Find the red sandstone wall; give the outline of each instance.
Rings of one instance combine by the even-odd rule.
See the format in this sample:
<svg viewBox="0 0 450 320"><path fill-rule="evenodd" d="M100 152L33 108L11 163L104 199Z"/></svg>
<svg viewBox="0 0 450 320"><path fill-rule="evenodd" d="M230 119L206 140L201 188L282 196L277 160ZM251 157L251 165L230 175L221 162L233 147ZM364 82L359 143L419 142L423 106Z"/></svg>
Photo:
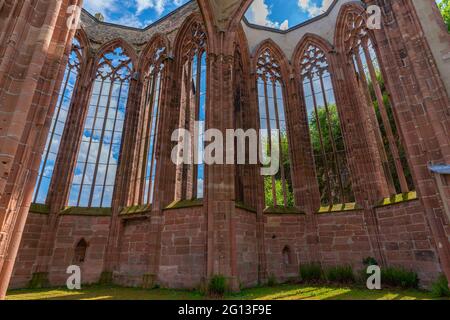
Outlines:
<svg viewBox="0 0 450 320"><path fill-rule="evenodd" d="M172 210L168 210L164 212L164 224L161 239L161 256L159 272L159 281L162 286L172 288L198 288L205 278L206 264L206 231L205 216L203 207L197 207Z"/></svg>
<svg viewBox="0 0 450 320"><path fill-rule="evenodd" d="M425 218L424 211L420 201L412 201L407 203L384 207L377 209L377 215L379 223L381 246L389 265L395 265L402 266L417 271L421 280L422 284L427 285L432 282L441 270L438 260L435 244L428 224Z"/></svg>
<svg viewBox="0 0 450 320"><path fill-rule="evenodd" d="M306 216L302 215L275 214L265 215L265 232L264 232L266 260L267 264L267 274L275 276L279 282L292 277L297 277L300 263L308 262L308 254L305 249L306 241ZM287 266L284 262L283 249L288 246L292 255L292 264Z"/></svg>
<svg viewBox="0 0 450 320"><path fill-rule="evenodd" d="M135 220L126 220L125 219L121 238L121 244L119 274L114 277L115 282L121 285L130 286L143 286L143 276L149 273L149 244L148 242L149 224L147 219L137 219Z"/></svg>
<svg viewBox="0 0 450 320"><path fill-rule="evenodd" d="M69 216L62 216L60 219L56 236L51 266L49 272L49 278L51 285L65 285L68 276L66 272L68 266L72 265L74 253L74 249L77 243L83 238L87 241L89 245L86 255L86 260L81 267L82 271L82 283L86 284L98 282L103 271L103 263L106 245L108 237L110 224L110 217Z"/></svg>
<svg viewBox="0 0 450 320"><path fill-rule="evenodd" d="M236 209L236 236L237 258L239 280L242 287L250 287L258 285L258 266L257 239L257 234L256 213L250 212L240 209Z"/></svg>
<svg viewBox="0 0 450 320"><path fill-rule="evenodd" d="M371 246L368 233L366 229L362 210L349 212L322 214L317 217L319 247L321 263L325 266L330 266L351 264L355 270L363 269L363 259L367 257L373 257L374 255Z"/></svg>
<svg viewBox="0 0 450 320"><path fill-rule="evenodd" d="M28 217L27 223L24 229L23 235L15 265L13 276L11 280L10 289L26 287L31 279L36 265L39 246L39 241L43 227L46 222L47 216L38 214L30 213Z"/></svg>

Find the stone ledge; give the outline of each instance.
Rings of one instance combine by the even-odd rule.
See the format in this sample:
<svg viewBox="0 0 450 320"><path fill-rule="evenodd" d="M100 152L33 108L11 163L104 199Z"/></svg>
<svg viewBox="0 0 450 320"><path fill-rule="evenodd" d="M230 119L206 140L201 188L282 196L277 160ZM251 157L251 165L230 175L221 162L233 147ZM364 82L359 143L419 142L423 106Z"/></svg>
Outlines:
<svg viewBox="0 0 450 320"><path fill-rule="evenodd" d="M46 215L50 213L50 209L49 206L42 204L32 203L30 207L30 208L29 212L37 214L44 214Z"/></svg>
<svg viewBox="0 0 450 320"><path fill-rule="evenodd" d="M418 199L417 192L415 191L411 191L411 192L395 195L391 197L383 199L374 207L377 208L399 204L408 202L413 201Z"/></svg>
<svg viewBox="0 0 450 320"><path fill-rule="evenodd" d="M163 209L164 210L179 209L184 208L199 207L203 206L203 199L196 199L192 200L185 200L175 201Z"/></svg>
<svg viewBox="0 0 450 320"><path fill-rule="evenodd" d="M152 206L150 205L141 205L139 206L133 206L122 209L119 215L122 217L126 216L143 215L150 213L152 209Z"/></svg>
<svg viewBox="0 0 450 320"><path fill-rule="evenodd" d="M306 213L296 208L292 207L266 207L264 211L264 214L286 214L301 215L305 215Z"/></svg>
<svg viewBox="0 0 450 320"><path fill-rule="evenodd" d="M110 208L93 208L73 207L67 207L62 212L61 210L60 215L67 216L82 216L101 217L108 217L112 216L112 209Z"/></svg>
<svg viewBox="0 0 450 320"><path fill-rule="evenodd" d="M353 211L361 210L362 208L356 203L347 203L343 204L338 204L330 206L327 206L321 207L317 213L320 214L335 213Z"/></svg>

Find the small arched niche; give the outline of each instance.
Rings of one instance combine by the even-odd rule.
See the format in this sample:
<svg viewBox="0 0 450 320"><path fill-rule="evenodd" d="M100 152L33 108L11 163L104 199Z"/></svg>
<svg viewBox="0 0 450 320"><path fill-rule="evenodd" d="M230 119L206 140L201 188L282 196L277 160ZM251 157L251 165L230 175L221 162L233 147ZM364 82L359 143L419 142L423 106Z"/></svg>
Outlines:
<svg viewBox="0 0 450 320"><path fill-rule="evenodd" d="M83 238L77 244L74 251L73 264L75 265L79 265L84 263L86 259L86 254L88 246L88 245L87 241Z"/></svg>

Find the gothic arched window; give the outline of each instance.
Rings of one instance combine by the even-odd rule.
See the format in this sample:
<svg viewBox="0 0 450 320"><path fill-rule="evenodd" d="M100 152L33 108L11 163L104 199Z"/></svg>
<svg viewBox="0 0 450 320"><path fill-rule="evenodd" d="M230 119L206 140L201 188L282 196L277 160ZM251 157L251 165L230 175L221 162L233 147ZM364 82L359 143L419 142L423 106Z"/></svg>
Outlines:
<svg viewBox="0 0 450 320"><path fill-rule="evenodd" d="M375 48L368 29L364 12L349 12L346 16L345 22L344 39L344 47L349 58L354 67L355 73L369 104L373 107L374 114L373 118L379 130L376 134L378 148L380 152L386 177L391 193L407 192L414 188L405 153L396 124L396 115L392 108L389 94L385 84Z"/></svg>
<svg viewBox="0 0 450 320"><path fill-rule="evenodd" d="M276 154L275 144L276 142L279 152L279 164L278 173L272 176L266 176L264 180L265 200L266 207L276 207L280 206L289 207L294 207L294 200L292 184L288 139L287 132L285 112L284 83L282 77L280 64L274 56L271 50L268 48L261 52L257 59L257 81L258 99L260 122L260 128L267 131L261 135L263 148L262 153L264 157L271 154ZM274 135L272 130L278 130L278 134Z"/></svg>
<svg viewBox="0 0 450 320"><path fill-rule="evenodd" d="M327 206L338 204L342 204L354 200L347 162L345 148L338 111L335 98L333 86L328 63L325 53L319 48L313 44L309 44L300 59L300 68L303 93L306 106L314 158L315 166L321 197L321 201L322 205Z"/></svg>
<svg viewBox="0 0 450 320"><path fill-rule="evenodd" d="M38 178L33 197L33 203L45 204L49 190L50 185L62 137L73 96L74 89L78 80L83 51L78 40L74 38L68 62L65 71L63 80L53 118L51 123L50 130L47 140L38 174Z"/></svg>
<svg viewBox="0 0 450 320"><path fill-rule="evenodd" d="M83 134L69 199L69 206L88 207L111 207L119 156L121 148L122 132L124 123L130 80L133 68L131 60L124 52L122 48L118 47L103 54L98 63L96 78L94 82L92 94L84 127Z"/></svg>
<svg viewBox="0 0 450 320"><path fill-rule="evenodd" d="M205 166L203 161L204 147L204 138L206 115L206 103L207 83L206 79L207 65L207 37L202 25L199 23L193 23L187 35L184 40L181 53L182 54L181 69L181 90L180 121L179 126L188 130L191 134L191 141L193 145L193 163L180 165L177 169L177 187L176 194L177 200L186 199L202 199L204 195ZM194 140L197 131L198 141Z"/></svg>
<svg viewBox="0 0 450 320"><path fill-rule="evenodd" d="M148 205L153 203L156 171L157 160L156 158L157 152L158 132L160 124L161 106L161 99L162 89L165 77L165 67L164 63L167 58L167 50L161 41L157 41L151 50L152 55L145 74L142 101L142 116L140 119L139 127L141 139L138 151L139 155L139 162L138 169L136 173L137 191L136 196L139 198L134 201L141 205Z"/></svg>

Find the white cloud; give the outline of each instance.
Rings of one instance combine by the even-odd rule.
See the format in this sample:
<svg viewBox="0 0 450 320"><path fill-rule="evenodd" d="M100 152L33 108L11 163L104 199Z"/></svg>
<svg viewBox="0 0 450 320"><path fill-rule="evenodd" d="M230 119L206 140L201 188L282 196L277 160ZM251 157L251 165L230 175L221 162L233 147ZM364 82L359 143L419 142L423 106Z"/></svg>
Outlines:
<svg viewBox="0 0 450 320"><path fill-rule="evenodd" d="M285 30L289 29L289 22L290 21L286 20L281 23L270 20L269 16L271 12L269 6L265 2L265 0L255 0L252 4L247 14L247 17L251 22L256 24L278 29Z"/></svg>
<svg viewBox="0 0 450 320"><path fill-rule="evenodd" d="M323 0L321 6L319 6L314 3L310 0L298 0L298 5L300 9L308 13L310 17L314 17L319 15L327 11L327 10L330 6L332 4L333 0Z"/></svg>

